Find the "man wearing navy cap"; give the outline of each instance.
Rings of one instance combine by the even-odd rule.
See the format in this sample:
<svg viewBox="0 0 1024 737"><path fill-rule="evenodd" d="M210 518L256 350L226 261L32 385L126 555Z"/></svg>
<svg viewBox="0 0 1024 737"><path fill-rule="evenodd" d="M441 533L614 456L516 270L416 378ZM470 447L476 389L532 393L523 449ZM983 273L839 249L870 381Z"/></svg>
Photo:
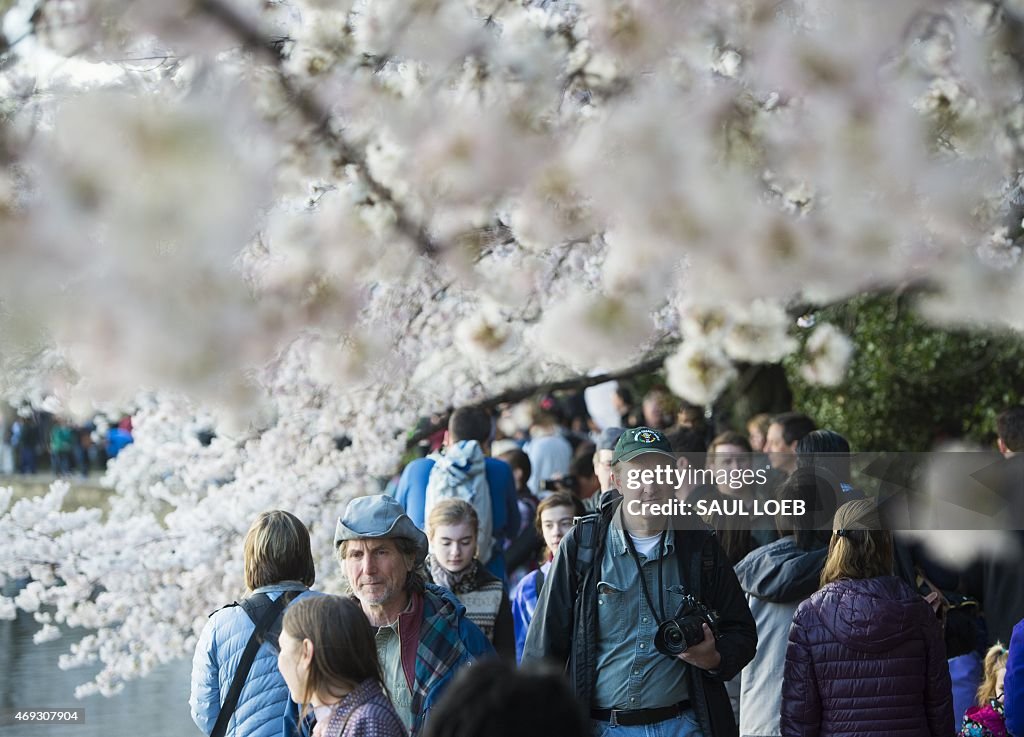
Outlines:
<svg viewBox="0 0 1024 737"><path fill-rule="evenodd" d="M566 668L577 697L588 707L597 734L613 733L618 737L649 735L652 724L665 737L732 737L738 733L724 682L734 677L755 654L756 628L738 581L712 531L695 518L682 519L656 510L672 509L675 457L663 432L643 426L622 432L611 458L611 481L622 494L604 494L599 513L581 519L561 542L541 594L527 637L522 662L549 660ZM688 626L685 648L672 648L665 643L673 621L684 621ZM705 612L694 621L694 611Z"/></svg>

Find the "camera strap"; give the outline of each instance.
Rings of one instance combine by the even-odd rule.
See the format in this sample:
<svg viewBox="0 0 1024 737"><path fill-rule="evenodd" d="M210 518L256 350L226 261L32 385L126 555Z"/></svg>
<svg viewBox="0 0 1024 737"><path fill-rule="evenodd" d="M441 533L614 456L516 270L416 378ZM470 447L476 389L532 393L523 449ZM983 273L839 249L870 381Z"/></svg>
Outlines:
<svg viewBox="0 0 1024 737"><path fill-rule="evenodd" d="M667 530L663 530L658 541L659 558L658 563L658 577L659 599L661 617L655 608L652 597L648 589L639 556L628 529L625 524L624 515L620 505L620 522L622 526L622 530L630 556L636 566L643 595L654 618L659 625L667 619L664 610L664 590L663 581L664 559L664 548Z"/></svg>

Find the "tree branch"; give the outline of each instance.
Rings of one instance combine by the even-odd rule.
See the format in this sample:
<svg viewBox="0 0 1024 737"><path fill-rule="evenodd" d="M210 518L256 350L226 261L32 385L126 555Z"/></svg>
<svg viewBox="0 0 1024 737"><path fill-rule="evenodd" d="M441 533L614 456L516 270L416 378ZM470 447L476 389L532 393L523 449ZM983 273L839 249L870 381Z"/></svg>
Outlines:
<svg viewBox="0 0 1024 737"><path fill-rule="evenodd" d="M330 125L330 113L311 92L300 88L284 71L283 66L286 56L278 39L271 39L229 5L219 0L198 0L197 8L219 24L236 38L246 49L265 55L276 69L278 80L288 97L292 99L301 114L313 127L315 132L338 151L344 163L355 167L367 188L378 200L390 206L395 215L395 228L410 240L423 255L435 259L444 248L429 233L424 225L414 221L389 188L373 176L362 153Z"/></svg>
<svg viewBox="0 0 1024 737"><path fill-rule="evenodd" d="M606 382L627 379L660 369L668 355L679 343L678 339L660 340L655 349L639 362L622 370L595 375L578 376L563 380L538 383L505 391L470 405L486 409L493 409L502 404L519 402L532 396L559 391L578 390ZM859 292L855 296L866 294L909 296L928 292L931 286L925 281L916 281L897 285L879 286ZM847 302L849 298L844 298L831 303L821 304L793 301L786 310L792 318ZM409 436L406 448L411 448L445 424L453 408L449 407L445 411L436 413L440 419L438 424L417 431Z"/></svg>
<svg viewBox="0 0 1024 737"><path fill-rule="evenodd" d="M667 356L667 351L661 347L655 354L632 366L618 371L593 375L579 376L559 381L541 383L506 391L473 405L487 409L492 409L501 404L517 402L537 394L583 389L610 381L618 381L654 371L661 367Z"/></svg>
<svg viewBox="0 0 1024 737"><path fill-rule="evenodd" d="M668 353L669 346L663 345L638 363L621 370L594 375L585 375L557 381L542 382L509 390L487 398L470 406L491 410L502 404L519 402L532 396L560 391L580 390L606 382L622 380L657 370L661 367ZM407 442L407 448L411 448L437 430L439 426L431 426L411 434ZM443 413L439 413L439 425L445 426L453 408L449 408Z"/></svg>

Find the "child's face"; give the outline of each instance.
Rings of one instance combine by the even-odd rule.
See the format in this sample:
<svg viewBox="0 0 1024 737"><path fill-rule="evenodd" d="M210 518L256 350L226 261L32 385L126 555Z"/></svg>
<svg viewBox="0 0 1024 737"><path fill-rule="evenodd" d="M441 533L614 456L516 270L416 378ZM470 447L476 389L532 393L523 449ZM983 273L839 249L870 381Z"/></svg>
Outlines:
<svg viewBox="0 0 1024 737"><path fill-rule="evenodd" d="M558 548L559 543L572 527L575 512L573 508L568 506L554 506L543 510L540 516L541 526L544 541L553 556Z"/></svg>
<svg viewBox="0 0 1024 737"><path fill-rule="evenodd" d="M477 551L477 530L471 522L462 522L454 525L440 525L435 528L431 541L431 548L441 566L451 572L458 573L465 569L472 563Z"/></svg>
<svg viewBox="0 0 1024 737"><path fill-rule="evenodd" d="M1006 670L1004 666L997 671L996 676L996 693L997 697L1002 697L1004 692L1004 681Z"/></svg>
<svg viewBox="0 0 1024 737"><path fill-rule="evenodd" d="M292 700L300 704L304 703L307 697L306 687L309 665L312 659L312 643L308 640L299 640L283 629L279 636L279 643L278 668L289 690Z"/></svg>

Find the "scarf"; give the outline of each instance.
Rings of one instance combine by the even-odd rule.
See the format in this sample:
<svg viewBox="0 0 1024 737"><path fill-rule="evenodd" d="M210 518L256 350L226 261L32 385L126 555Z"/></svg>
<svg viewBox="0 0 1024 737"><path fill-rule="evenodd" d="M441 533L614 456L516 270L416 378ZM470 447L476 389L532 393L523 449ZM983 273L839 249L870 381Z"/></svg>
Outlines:
<svg viewBox="0 0 1024 737"><path fill-rule="evenodd" d="M427 559L427 565L434 583L452 592L457 596L473 591L475 587L479 564L479 560L475 558L466 568L458 572L452 572L444 568L439 562L433 553L429 553Z"/></svg>
<svg viewBox="0 0 1024 737"><path fill-rule="evenodd" d="M428 555L427 563L434 582L454 593L466 609L466 615L483 633L492 643L497 616L503 599L504 587L500 580L489 580L482 584L478 584L480 561L476 559L462 571L454 573L442 567L432 553Z"/></svg>

